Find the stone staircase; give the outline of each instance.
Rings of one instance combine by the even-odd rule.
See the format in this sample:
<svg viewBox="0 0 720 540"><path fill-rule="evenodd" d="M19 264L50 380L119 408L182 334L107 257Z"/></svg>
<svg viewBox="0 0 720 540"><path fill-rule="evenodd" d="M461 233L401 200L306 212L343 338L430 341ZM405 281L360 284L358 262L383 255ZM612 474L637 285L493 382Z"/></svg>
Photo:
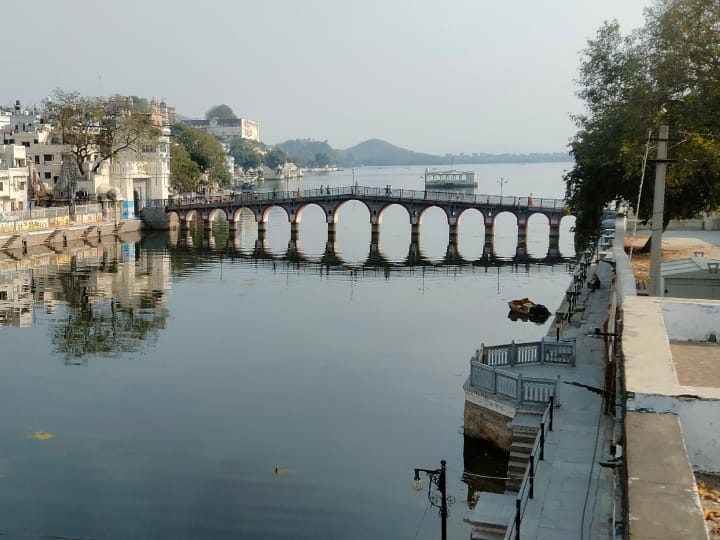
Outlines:
<svg viewBox="0 0 720 540"><path fill-rule="evenodd" d="M1 249L5 250L10 248L13 244L21 238L20 235L15 234L8 238L3 244L0 248Z"/></svg>
<svg viewBox="0 0 720 540"><path fill-rule="evenodd" d="M87 240L94 230L99 230L95 225L91 225L84 230L81 236L82 240Z"/></svg>
<svg viewBox="0 0 720 540"><path fill-rule="evenodd" d="M53 243L56 241L56 237L62 233L62 229L55 229L46 239L45 237L44 243L47 244Z"/></svg>
<svg viewBox="0 0 720 540"><path fill-rule="evenodd" d="M506 481L506 494L517 494L520 488L525 474L527 470L531 452L539 431L542 415L532 411L526 412L518 412L510 425L512 429L512 439L508 465L508 478Z"/></svg>

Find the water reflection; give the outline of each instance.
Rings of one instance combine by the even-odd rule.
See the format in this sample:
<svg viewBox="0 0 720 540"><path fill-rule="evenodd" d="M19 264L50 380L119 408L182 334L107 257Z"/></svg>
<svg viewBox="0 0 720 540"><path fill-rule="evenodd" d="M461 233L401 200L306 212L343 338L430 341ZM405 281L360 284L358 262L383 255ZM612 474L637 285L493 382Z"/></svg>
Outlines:
<svg viewBox="0 0 720 540"><path fill-rule="evenodd" d="M85 363L88 355L110 356L139 350L156 341L159 331L165 327L168 312L163 303L164 296L170 287L170 258L161 252L140 252L139 236L121 241L91 245L80 242L59 253L53 251L31 250L26 259L4 259L0 265L0 324L11 326L27 326L33 323L35 308L56 316L50 328L50 338L54 351L64 356L66 363Z"/></svg>
<svg viewBox="0 0 720 540"><path fill-rule="evenodd" d="M261 260L290 261L301 263L313 263L328 266L363 267L403 267L426 266L465 266L469 265L480 266L543 264L559 264L573 259L563 256L555 250L548 250L544 256L538 257L529 253L524 244L519 244L514 252L496 253L494 242L487 242L483 245L480 257L472 259L463 257L455 240L447 242L443 257L433 254L432 258L427 256L422 243L412 239L402 250L396 239L392 239L392 247L389 254L384 248L384 244L379 235L371 237L365 256L354 257L355 260L346 260L342 255L335 240L327 240L323 254L305 253L302 246L301 240L291 234L284 250L280 248L277 242L271 243L264 235L257 235L251 244L245 235L240 235L227 228L219 227L210 230L198 228L178 229L167 232L167 247L174 249L195 249L224 252L228 256Z"/></svg>
<svg viewBox="0 0 720 540"><path fill-rule="evenodd" d="M498 448L488 441L479 440L464 436L463 451L464 470L462 480L467 485L467 501L470 506L474 505L478 493L483 492L504 493L505 490L509 453Z"/></svg>

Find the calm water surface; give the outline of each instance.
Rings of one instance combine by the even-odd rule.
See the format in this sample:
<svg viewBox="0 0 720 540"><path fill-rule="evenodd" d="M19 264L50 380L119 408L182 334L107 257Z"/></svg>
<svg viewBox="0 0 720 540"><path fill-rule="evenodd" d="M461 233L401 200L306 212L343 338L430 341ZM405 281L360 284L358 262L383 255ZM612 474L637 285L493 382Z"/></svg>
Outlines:
<svg viewBox="0 0 720 540"><path fill-rule="evenodd" d="M326 248L326 225L320 210L303 215L299 247L309 262L287 261L289 226L281 212L272 213L265 248L275 261L252 258L257 232L252 218L240 221L238 236L240 249L226 249L227 232L218 226L212 247L195 231L192 247L176 247L177 235L156 234L103 244L72 246L67 253L36 252L18 261L0 254L0 310L7 315L0 325L0 407L0 532L10 536L39 535L92 538L438 539L440 520L424 494L409 489L414 467L437 468L442 458L448 460L449 492L457 500L450 510L449 537L468 538L471 531L463 521L474 489L502 489L501 483L470 475L503 476L505 456L485 444L464 440L462 433L463 383L469 372L469 357L479 344L538 339L548 327L508 319L507 300L527 295L555 310L570 279L567 265L440 266L447 247L447 225L442 215L428 217L421 229L421 253L435 266L403 267L409 248L410 226L400 208L390 208L381 228L381 249L388 267L364 268L370 247L369 217L361 205L351 202L341 209L335 249L345 265L332 267L317 264ZM569 164L473 166L480 178L478 192L497 193L502 175L505 195L562 196L561 173ZM354 170L359 185L422 189L421 168L364 168ZM472 262L482 256L483 220L462 216L457 243L463 257ZM352 171L299 180L301 187L351 184ZM528 234L528 250L541 256L547 249L547 230L532 222ZM495 251L514 253L513 226L496 226ZM563 222L561 252L572 257L571 224Z"/></svg>

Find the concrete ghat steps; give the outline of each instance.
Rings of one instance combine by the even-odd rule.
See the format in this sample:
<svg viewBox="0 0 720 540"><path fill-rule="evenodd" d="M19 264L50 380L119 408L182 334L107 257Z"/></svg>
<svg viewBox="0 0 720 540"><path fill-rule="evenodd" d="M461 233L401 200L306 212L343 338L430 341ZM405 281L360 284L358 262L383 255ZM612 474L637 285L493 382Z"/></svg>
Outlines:
<svg viewBox="0 0 720 540"><path fill-rule="evenodd" d="M44 242L45 244L52 243L54 242L56 237L62 233L62 229L56 229L51 233L49 234L47 238L45 238Z"/></svg>
<svg viewBox="0 0 720 540"><path fill-rule="evenodd" d="M471 540L496 540L504 538L505 533L515 516L515 496L486 492L481 492L478 496L475 507L463 521L472 524Z"/></svg>
<svg viewBox="0 0 720 540"><path fill-rule="evenodd" d="M7 249L11 247L16 241L20 239L20 235L14 234L9 238L5 241L1 248L3 249Z"/></svg>
<svg viewBox="0 0 720 540"><path fill-rule="evenodd" d="M538 434L541 420L541 415L530 412L522 412L515 415L517 416L508 424L512 429L512 434L511 449L508 464L508 468L506 484L506 493L509 494L517 493L521 486L523 478L527 470L531 452Z"/></svg>

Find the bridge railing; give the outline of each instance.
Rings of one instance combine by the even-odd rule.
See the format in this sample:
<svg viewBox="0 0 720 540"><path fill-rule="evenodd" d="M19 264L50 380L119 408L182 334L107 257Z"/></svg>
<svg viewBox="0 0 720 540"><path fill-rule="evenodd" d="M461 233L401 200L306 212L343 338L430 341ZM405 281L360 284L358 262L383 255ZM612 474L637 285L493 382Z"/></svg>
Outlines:
<svg viewBox="0 0 720 540"><path fill-rule="evenodd" d="M483 343L473 356L473 360L492 367L534 364L575 365L576 354L575 343L554 340L549 338L543 338L540 342L517 343L513 341L509 344L486 346Z"/></svg>
<svg viewBox="0 0 720 540"><path fill-rule="evenodd" d="M472 360L470 374L463 387L465 392L484 397L488 393L508 399L519 405L536 405L546 403L552 395L558 397L559 389L559 381L555 379L531 377L524 376L520 373L513 373Z"/></svg>
<svg viewBox="0 0 720 540"><path fill-rule="evenodd" d="M396 189L389 186L381 187L346 186L348 187L330 187L285 191L261 191L228 193L224 194L179 196L164 201L164 206L169 207L245 202L254 203L274 202L279 203L300 200L323 200L340 198L345 199L356 197L360 198L395 199L399 201L448 202L509 207L528 208L543 210L563 210L567 204L562 199L503 196L483 194L473 194L456 191L435 191ZM157 201L148 201L148 205L154 206Z"/></svg>

